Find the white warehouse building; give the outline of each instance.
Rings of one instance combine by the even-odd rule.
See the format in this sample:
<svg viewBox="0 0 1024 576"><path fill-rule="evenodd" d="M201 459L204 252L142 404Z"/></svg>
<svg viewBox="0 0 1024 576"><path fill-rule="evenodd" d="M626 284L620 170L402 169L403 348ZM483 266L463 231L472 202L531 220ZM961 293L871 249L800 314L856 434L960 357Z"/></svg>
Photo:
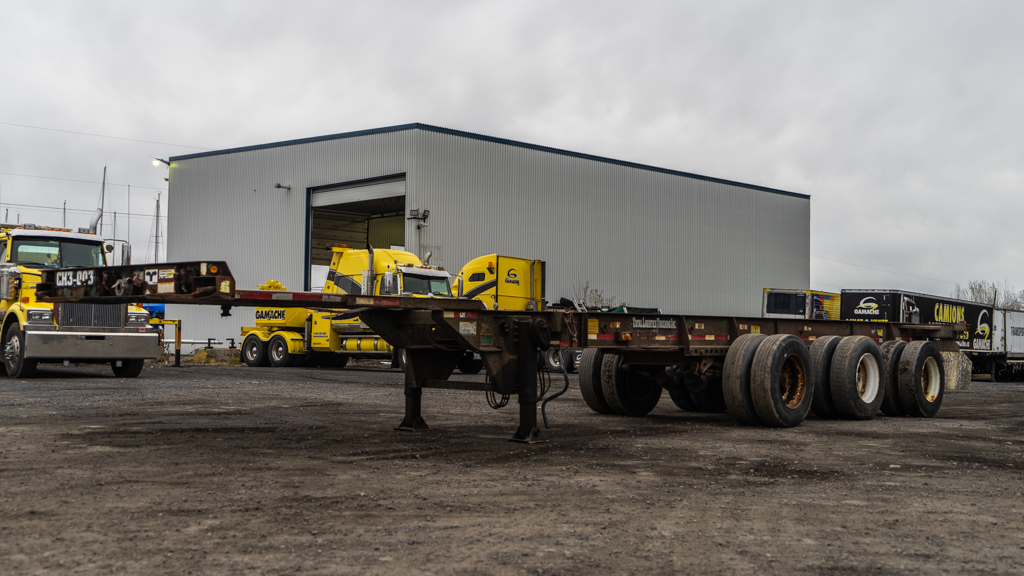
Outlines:
<svg viewBox="0 0 1024 576"><path fill-rule="evenodd" d="M609 297L635 306L658 307L665 313L759 316L762 290L767 287L809 288L810 196L801 194L417 123L174 157L170 158L166 257L169 261L226 260L240 288L252 288L273 278L292 290L312 289L318 267L329 263L328 243L343 243L355 248L402 246L420 256L431 251L431 264L443 266L454 274L473 257L493 253L547 261L546 297L550 301L579 294L586 283ZM169 306L166 316L183 320L186 339L238 338L241 325L253 325L253 310L234 308L231 318L221 318L217 307Z"/></svg>

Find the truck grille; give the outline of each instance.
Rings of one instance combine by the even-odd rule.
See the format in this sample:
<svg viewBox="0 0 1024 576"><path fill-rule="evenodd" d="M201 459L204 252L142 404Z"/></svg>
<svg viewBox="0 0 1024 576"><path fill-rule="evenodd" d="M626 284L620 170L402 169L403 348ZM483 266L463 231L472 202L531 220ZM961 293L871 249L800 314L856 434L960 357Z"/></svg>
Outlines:
<svg viewBox="0 0 1024 576"><path fill-rule="evenodd" d="M127 313L127 304L96 304L74 303L59 303L57 323L61 327L94 327L117 328L123 328Z"/></svg>

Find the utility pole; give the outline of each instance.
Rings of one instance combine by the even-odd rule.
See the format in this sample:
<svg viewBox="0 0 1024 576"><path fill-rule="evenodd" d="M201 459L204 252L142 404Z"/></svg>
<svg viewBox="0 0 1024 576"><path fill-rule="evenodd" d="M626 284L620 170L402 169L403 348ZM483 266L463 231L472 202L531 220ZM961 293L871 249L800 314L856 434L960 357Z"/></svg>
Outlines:
<svg viewBox="0 0 1024 576"><path fill-rule="evenodd" d="M156 218L155 227L156 231L155 246L155 250L154 254L155 262L160 263L160 192L159 191L156 203Z"/></svg>
<svg viewBox="0 0 1024 576"><path fill-rule="evenodd" d="M61 227L66 228L66 199L63 203L63 223Z"/></svg>
<svg viewBox="0 0 1024 576"><path fill-rule="evenodd" d="M127 227L126 239L129 245L131 244L130 227L131 210L130 209L130 183L127 187L128 192L128 196L127 200L128 204Z"/></svg>

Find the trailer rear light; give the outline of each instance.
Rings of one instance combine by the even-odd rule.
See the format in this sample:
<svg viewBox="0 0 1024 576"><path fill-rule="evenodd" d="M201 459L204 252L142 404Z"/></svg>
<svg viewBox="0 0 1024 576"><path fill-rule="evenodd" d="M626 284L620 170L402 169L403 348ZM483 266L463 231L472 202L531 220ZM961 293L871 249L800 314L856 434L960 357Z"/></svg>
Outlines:
<svg viewBox="0 0 1024 576"><path fill-rule="evenodd" d="M218 271L218 267L215 265L210 265L209 268L209 272L212 274L216 274Z"/></svg>
<svg viewBox="0 0 1024 576"><path fill-rule="evenodd" d="M627 332L622 332L616 334L618 340L623 341L630 341L631 339L631 333Z"/></svg>

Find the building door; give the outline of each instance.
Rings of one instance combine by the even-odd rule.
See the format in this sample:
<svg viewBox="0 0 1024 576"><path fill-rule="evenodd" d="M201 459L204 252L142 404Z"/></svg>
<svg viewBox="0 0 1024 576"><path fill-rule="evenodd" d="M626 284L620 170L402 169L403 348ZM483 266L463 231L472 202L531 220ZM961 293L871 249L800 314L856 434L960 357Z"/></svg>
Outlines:
<svg viewBox="0 0 1024 576"><path fill-rule="evenodd" d="M405 176L400 176L336 184L312 189L310 195L308 229L306 289L321 290L331 259L329 244L344 244L352 248L362 249L370 245L376 248L386 248L405 245Z"/></svg>

